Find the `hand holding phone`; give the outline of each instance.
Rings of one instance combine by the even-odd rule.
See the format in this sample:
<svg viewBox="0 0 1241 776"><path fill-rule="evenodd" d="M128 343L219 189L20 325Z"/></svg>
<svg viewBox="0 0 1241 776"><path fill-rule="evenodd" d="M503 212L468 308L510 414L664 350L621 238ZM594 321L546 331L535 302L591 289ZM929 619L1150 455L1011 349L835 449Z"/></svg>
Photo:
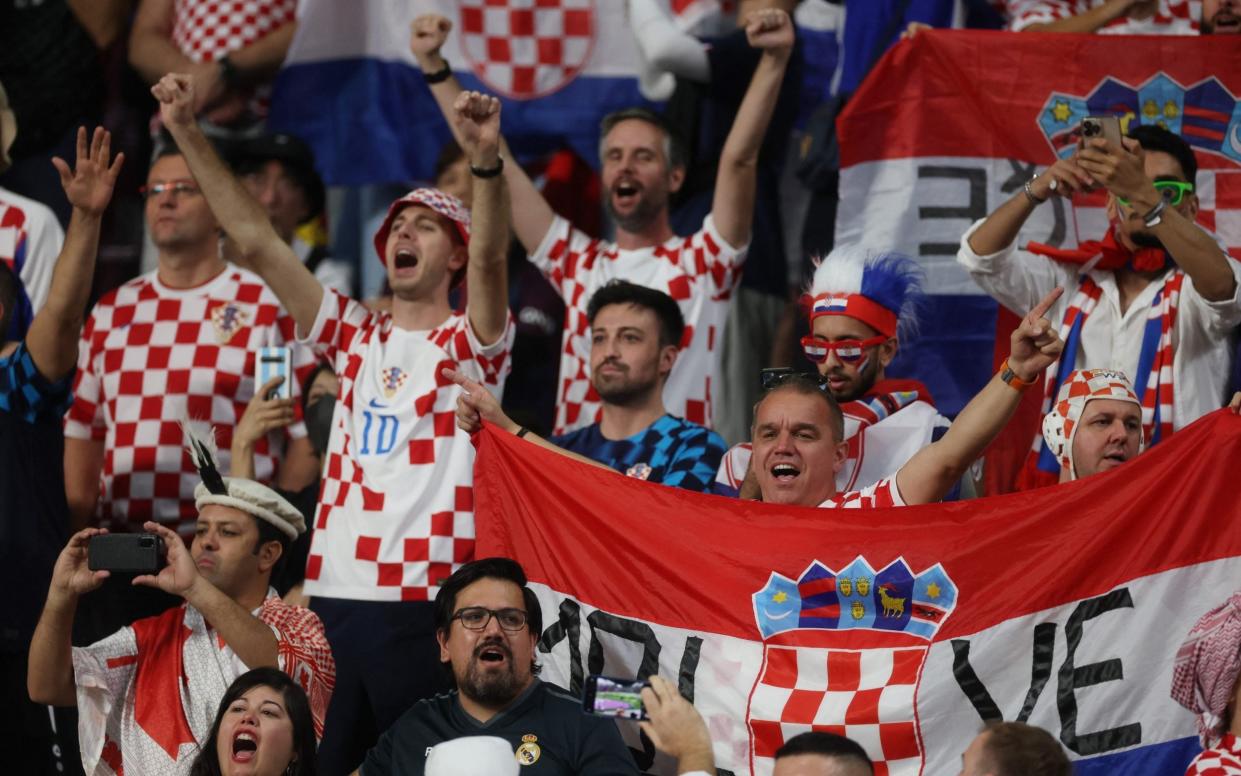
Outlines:
<svg viewBox="0 0 1241 776"><path fill-rule="evenodd" d="M641 694L642 690L650 684L640 679L623 679L592 674L587 679L583 693L583 708L586 713L603 716L637 720L648 720Z"/></svg>
<svg viewBox="0 0 1241 776"><path fill-rule="evenodd" d="M256 358L256 371L255 376L256 386L263 386L275 377L285 378L266 398L292 399L292 381L291 350L287 347L261 347Z"/></svg>

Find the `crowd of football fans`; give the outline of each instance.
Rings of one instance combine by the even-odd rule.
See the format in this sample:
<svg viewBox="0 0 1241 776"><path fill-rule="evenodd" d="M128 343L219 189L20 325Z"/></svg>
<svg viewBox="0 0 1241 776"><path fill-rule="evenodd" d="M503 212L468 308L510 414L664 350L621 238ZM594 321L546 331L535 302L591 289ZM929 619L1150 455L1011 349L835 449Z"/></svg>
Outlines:
<svg viewBox="0 0 1241 776"><path fill-rule="evenodd" d="M801 19L868 15L886 34L846 41L865 64L939 20L1020 31L1136 35L1231 35L1241 32L1239 0L979 0L920 10L898 0L735 0L711 35L680 26L666 0L624 0L645 103L601 118L598 160L518 160L507 144L500 100L462 87L441 49L456 31L448 16L408 11L412 57L453 139L434 155L434 177L371 212L343 213L383 188L326 187L304 140L265 126L275 78L299 29L296 0L50 0L8 3L0 18L0 567L9 597L2 624L10 770L30 774L367 774L638 773L618 722L584 714L581 700L540 679L535 650L545 617L517 561L474 557L474 440L484 423L580 462L662 486L798 507L878 509L971 498L984 490L977 463L1032 389L1043 398L1042 428L1013 488L1047 487L1113 470L1229 401L1241 307L1241 267L1198 220L1197 156L1188 142L1159 124L1129 123L1121 136L1100 124L961 236L957 261L986 293L1019 316L998 371L951 419L939 411L918 373L891 369L903 344L916 336L926 271L888 246L833 244L837 180L798 181L795 150L819 144L802 119L845 102L864 73L815 93L816 51L799 31ZM1176 658L1172 697L1197 716L1203 748L1188 773L1241 775L1241 593L1202 616ZM1070 758L1052 734L1020 722L995 722L959 745L964 775L1069 774ZM644 676L642 733L684 773L715 773L712 735L674 681ZM1073 248L1017 243L1023 224L1051 199L1105 190L1109 230ZM865 744L808 724L775 752L774 774L875 774Z"/></svg>

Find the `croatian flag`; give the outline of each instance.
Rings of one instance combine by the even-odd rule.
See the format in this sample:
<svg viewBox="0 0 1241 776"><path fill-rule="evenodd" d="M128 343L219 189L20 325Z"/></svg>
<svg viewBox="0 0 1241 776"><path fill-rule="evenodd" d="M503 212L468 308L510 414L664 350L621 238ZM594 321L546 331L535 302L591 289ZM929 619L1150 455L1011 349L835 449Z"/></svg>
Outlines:
<svg viewBox="0 0 1241 776"><path fill-rule="evenodd" d="M1182 135L1196 150L1198 165L1199 224L1216 235L1234 258L1241 259L1241 48L1226 37L1122 36L931 30L893 46L862 85L837 122L842 165L836 240L898 250L920 259L927 271L929 295L920 336L903 350L891 373L915 375L931 388L943 412L951 416L991 377L997 307L954 260L962 235L973 221L985 217L1061 154L1071 153L1082 116L1118 115L1126 128L1135 123L1159 123ZM1055 197L1034 212L1017 239L1067 247L1102 237L1107 228L1104 190L1068 201ZM1033 397L994 450L1007 455L1009 470L1024 454L1035 431L1038 406ZM1007 330L1016 319L1003 312L999 349L1006 353ZM988 466L988 480L994 485L1004 482L1003 465Z"/></svg>
<svg viewBox="0 0 1241 776"><path fill-rule="evenodd" d="M269 125L302 136L314 149L319 168L328 184L344 185L429 179L438 150L451 136L409 50L410 24L419 14L438 13L453 21L453 29L442 52L465 89L482 91L502 97L504 134L517 152L542 153L566 144L591 164L598 158L598 122L608 111L644 103L636 86L637 59L620 0L450 0L302 0L298 10L299 27L273 93Z"/></svg>
<svg viewBox="0 0 1241 776"><path fill-rule="evenodd" d="M657 672L676 683L707 720L720 774L770 774L775 750L790 737L812 728L844 734L860 742L877 762L876 773L897 776L956 773L961 753L987 720L1022 720L1049 730L1064 744L1080 776L1179 776L1199 749L1193 716L1169 698L1175 650L1197 618L1229 595L1241 579L1241 532L1219 528L1241 519L1229 468L1241 453L1241 419L1222 410L1206 417L1115 471L1027 493L939 505L863 511L781 507L666 488L574 462L487 426L478 438L475 487L478 557L505 555L522 563L540 600L545 625L536 654L547 680L579 693L588 674L641 678ZM675 773L628 722L619 722L643 772Z"/></svg>

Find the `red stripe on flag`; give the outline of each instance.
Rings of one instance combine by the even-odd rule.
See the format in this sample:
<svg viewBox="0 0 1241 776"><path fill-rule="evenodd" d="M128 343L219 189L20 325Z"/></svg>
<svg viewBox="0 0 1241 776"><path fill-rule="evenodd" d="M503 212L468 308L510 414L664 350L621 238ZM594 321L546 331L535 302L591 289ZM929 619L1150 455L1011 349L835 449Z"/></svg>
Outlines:
<svg viewBox="0 0 1241 776"><path fill-rule="evenodd" d="M977 632L1016 617L1102 594L1139 577L1221 558L1241 556L1241 531L1219 531L1218 515L1236 515L1233 462L1241 458L1241 419L1219 412L1200 420L1118 469L1067 485L952 504L859 511L791 507L720 498L647 483L576 462L486 426L479 439L474 488L478 557L501 555L519 559L531 579L605 610L666 625L750 639L759 639L752 596L765 587L773 571L794 580L816 560L835 570L845 567L860 553L877 570L902 557L915 574L939 562L959 590L957 607L938 632L937 640Z"/></svg>

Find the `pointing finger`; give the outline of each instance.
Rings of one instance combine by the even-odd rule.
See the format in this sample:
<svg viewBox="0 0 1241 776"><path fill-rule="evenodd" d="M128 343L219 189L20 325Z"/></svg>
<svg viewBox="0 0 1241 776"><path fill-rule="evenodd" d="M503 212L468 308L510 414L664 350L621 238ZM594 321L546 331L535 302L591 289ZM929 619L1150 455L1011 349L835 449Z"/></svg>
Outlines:
<svg viewBox="0 0 1241 776"><path fill-rule="evenodd" d="M1063 288L1058 286L1045 296L1030 312L1027 319L1033 324L1043 318L1052 305L1058 300L1063 293Z"/></svg>

